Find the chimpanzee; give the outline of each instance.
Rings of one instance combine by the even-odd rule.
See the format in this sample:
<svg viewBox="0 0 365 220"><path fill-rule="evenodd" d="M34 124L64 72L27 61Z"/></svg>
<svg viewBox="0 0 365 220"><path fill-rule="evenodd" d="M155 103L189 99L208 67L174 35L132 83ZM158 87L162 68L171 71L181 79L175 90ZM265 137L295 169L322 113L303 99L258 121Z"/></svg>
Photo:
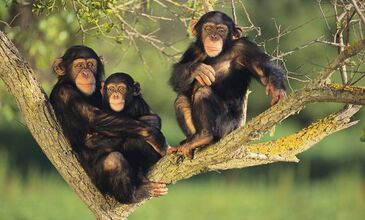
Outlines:
<svg viewBox="0 0 365 220"><path fill-rule="evenodd" d="M159 116L152 113L149 106L143 98L141 94L140 84L133 79L129 74L118 72L120 73L115 73L109 76L105 82L102 93L103 97L103 105L106 109L117 112L120 112L131 117L136 120L142 121L160 129L161 127L161 120Z"/></svg>
<svg viewBox="0 0 365 220"><path fill-rule="evenodd" d="M94 130L91 126L91 131L86 137L85 144L88 148L93 149L99 154L103 154L113 152L118 152L126 160L124 167L131 167L128 171L129 187L140 186L148 181L145 176L149 168L159 160L159 159L166 154L166 146L155 146L151 144L142 137L138 135L131 135L122 138L118 136L111 135L103 130ZM160 129L161 125L161 121L158 115L152 113L149 106L143 98L140 92L140 85L129 75L125 73L114 73L106 79L102 91L104 109L117 117L129 117ZM103 161L96 160L97 167L102 167ZM105 181L105 178L99 178L100 185L106 185L101 183ZM127 175L124 169L124 174Z"/></svg>
<svg viewBox="0 0 365 220"><path fill-rule="evenodd" d="M224 13L216 11L211 11L202 16L193 28L197 38L185 52L179 62L174 65L170 81L171 86L178 95L175 104L176 116L180 126L187 137L176 149L171 149L169 153L181 152L190 159L193 155L193 149L209 144L220 139L238 127L242 118L244 97L252 77L258 79L266 88L266 94L272 93L272 106L285 96L284 78L282 68L270 61L270 57L259 49L257 45L245 37L241 37L242 30L236 26L232 19Z"/></svg>
<svg viewBox="0 0 365 220"><path fill-rule="evenodd" d="M135 177L129 174L130 168L122 154L117 151L108 151L109 147L104 145L104 150L98 149L98 152L94 149L86 147L84 141L88 132L92 129L105 133L117 140L121 141L129 136L138 137L145 140L153 146L157 146L162 149L166 149L167 145L164 137L159 129L143 122L134 119L130 117L116 116L102 110L101 81L104 74L104 67L102 61L90 47L82 46L71 46L61 58L56 59L53 66L54 70L58 76L58 80L51 93L50 100L63 131L77 155L81 164L99 189L103 192L113 195L118 200L122 202L135 202L137 198L144 198L150 196L156 196L163 195L166 191L166 185L161 183L144 182L139 188L131 184ZM105 141L102 138L100 142Z"/></svg>

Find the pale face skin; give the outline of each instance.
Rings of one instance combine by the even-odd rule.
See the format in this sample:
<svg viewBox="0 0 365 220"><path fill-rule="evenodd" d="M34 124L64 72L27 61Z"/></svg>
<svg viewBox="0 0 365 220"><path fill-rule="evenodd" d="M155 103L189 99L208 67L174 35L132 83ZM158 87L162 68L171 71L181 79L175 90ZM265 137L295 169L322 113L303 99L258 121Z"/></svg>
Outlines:
<svg viewBox="0 0 365 220"><path fill-rule="evenodd" d="M222 51L223 49L224 39L226 39L228 35L228 28L226 25L222 24L217 24L209 22L208 22L203 25L202 30L202 39L204 47L204 49L206 53L209 57L215 57L219 55Z"/></svg>
<svg viewBox="0 0 365 220"><path fill-rule="evenodd" d="M76 86L83 94L88 96L94 93L96 86L96 82L95 75L97 71L97 60L92 58L86 59L80 58L73 60L72 67L72 76L75 82Z"/></svg>
<svg viewBox="0 0 365 220"><path fill-rule="evenodd" d="M124 109L125 103L125 95L127 90L127 86L125 84L121 83L111 83L107 85L107 93L110 106L111 109L116 112L120 112Z"/></svg>

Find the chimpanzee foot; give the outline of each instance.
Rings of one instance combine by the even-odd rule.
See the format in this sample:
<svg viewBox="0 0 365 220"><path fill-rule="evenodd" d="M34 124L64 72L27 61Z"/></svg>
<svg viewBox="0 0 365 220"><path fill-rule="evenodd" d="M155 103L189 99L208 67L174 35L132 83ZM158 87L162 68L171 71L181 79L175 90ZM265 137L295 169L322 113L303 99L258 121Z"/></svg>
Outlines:
<svg viewBox="0 0 365 220"><path fill-rule="evenodd" d="M185 157L191 160L192 158L193 160L194 153L194 149L186 145L180 145L182 146L178 147L178 151L182 153L184 156Z"/></svg>
<svg viewBox="0 0 365 220"><path fill-rule="evenodd" d="M165 183L151 182L150 182L142 184L136 191L135 194L136 202L139 202L145 199L152 197L157 197L165 195L168 193L168 189Z"/></svg>
<svg viewBox="0 0 365 220"><path fill-rule="evenodd" d="M167 155L174 154L178 152L178 148L174 147L169 147L171 148L168 148L166 153Z"/></svg>

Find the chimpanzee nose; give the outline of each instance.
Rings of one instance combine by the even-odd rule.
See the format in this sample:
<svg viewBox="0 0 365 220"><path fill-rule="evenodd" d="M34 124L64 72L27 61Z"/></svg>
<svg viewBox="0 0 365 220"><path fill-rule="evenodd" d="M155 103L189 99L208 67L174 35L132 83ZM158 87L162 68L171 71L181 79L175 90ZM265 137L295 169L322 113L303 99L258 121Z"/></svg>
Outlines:
<svg viewBox="0 0 365 220"><path fill-rule="evenodd" d="M218 40L219 39L218 36L219 35L213 34L211 36L210 34L210 39L214 41Z"/></svg>
<svg viewBox="0 0 365 220"><path fill-rule="evenodd" d="M89 78L90 74L89 71L83 71L82 74L83 74L85 78Z"/></svg>

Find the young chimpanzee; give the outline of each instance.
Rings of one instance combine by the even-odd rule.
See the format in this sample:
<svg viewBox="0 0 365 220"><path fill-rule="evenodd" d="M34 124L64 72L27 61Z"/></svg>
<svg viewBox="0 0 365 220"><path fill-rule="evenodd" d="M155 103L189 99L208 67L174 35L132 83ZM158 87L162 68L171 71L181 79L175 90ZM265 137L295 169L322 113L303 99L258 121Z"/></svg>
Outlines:
<svg viewBox="0 0 365 220"><path fill-rule="evenodd" d="M190 45L179 62L174 65L170 81L171 85L178 96L175 102L175 107L178 123L187 137L180 146L170 151L174 153L178 151L190 158L193 156L193 150L198 147L209 144L220 139L238 127L242 118L244 97L252 77L258 79L266 88L266 94L272 93L272 106L285 96L284 78L282 69L271 61L269 56L260 50L257 45L250 41L245 37L241 37L242 30L237 27L231 18L222 12L212 11L202 16L195 26L196 41Z"/></svg>
<svg viewBox="0 0 365 220"><path fill-rule="evenodd" d="M114 73L107 78L104 84L102 93L103 97L103 106L107 109L116 112L120 112L133 118L134 119L144 122L160 129L161 127L161 120L159 116L152 113L149 106L143 98L140 92L140 84L134 80L131 76L125 73Z"/></svg>
<svg viewBox="0 0 365 220"><path fill-rule="evenodd" d="M88 148L93 149L100 154L113 151L119 152L126 160L126 165L130 166L131 168L128 172L130 176L130 183L131 187L140 185L148 181L145 176L149 168L159 160L163 156L166 154L166 150L165 146L156 146L150 143L142 137L136 135L132 135L122 138L111 135L107 132L94 130L91 127L91 132L86 137L85 144ZM149 106L143 98L140 92L140 85L129 75L125 73L114 73L106 79L102 90L103 100L103 108L111 114L117 117L129 117L151 126L161 129L161 121L158 115L152 113Z"/></svg>
<svg viewBox="0 0 365 220"><path fill-rule="evenodd" d="M104 146L97 150L86 147L84 141L88 132L93 129L106 134L121 142L127 137L137 137L146 141L152 146L156 146L160 149L166 149L167 145L164 137L158 128L129 117L116 116L102 110L101 84L101 80L104 74L104 68L100 59L97 55L91 48L84 46L74 46L69 48L61 58L56 59L53 66L54 70L58 76L58 80L51 93L50 100L65 135L68 139L73 149L78 156L80 162L86 171L100 190L112 195L118 200L122 202L135 202L137 198L142 198L163 195L166 191L166 184L145 182L137 189L135 184L136 178L128 173L130 169L129 165L125 163L125 158L117 151L109 151L113 147ZM93 141L98 141L95 137ZM105 141L101 138L100 142ZM104 182L100 182L101 178Z"/></svg>
<svg viewBox="0 0 365 220"><path fill-rule="evenodd" d="M159 186L159 183L150 183L145 176L151 166L157 162L160 158L166 154L166 145L156 145L145 138L137 134L130 134L127 136L116 136L113 132L110 134L107 129L95 129L91 125L89 134L85 137L85 144L89 149L93 149L98 155L94 161L95 167L102 168L95 171L101 175L96 175L95 181L102 192L112 194L117 198L126 198L133 196L128 200L121 200L124 202L133 202L138 201L145 196L147 190L150 196L159 196L167 193L166 188L162 187L151 189L151 186ZM114 116L123 118L128 117L152 127L161 128L161 121L158 115L152 113L150 108L141 95L139 83L134 81L132 77L125 73L114 73L106 79L102 90L103 102L103 107L105 111ZM113 188L118 186L109 183L110 175L116 172L120 172L121 178L119 181L123 182L123 188ZM106 154L112 153L118 156L118 161L120 160L121 165L109 164L101 159ZM96 120L95 124L104 124ZM134 190L135 194L128 194Z"/></svg>

